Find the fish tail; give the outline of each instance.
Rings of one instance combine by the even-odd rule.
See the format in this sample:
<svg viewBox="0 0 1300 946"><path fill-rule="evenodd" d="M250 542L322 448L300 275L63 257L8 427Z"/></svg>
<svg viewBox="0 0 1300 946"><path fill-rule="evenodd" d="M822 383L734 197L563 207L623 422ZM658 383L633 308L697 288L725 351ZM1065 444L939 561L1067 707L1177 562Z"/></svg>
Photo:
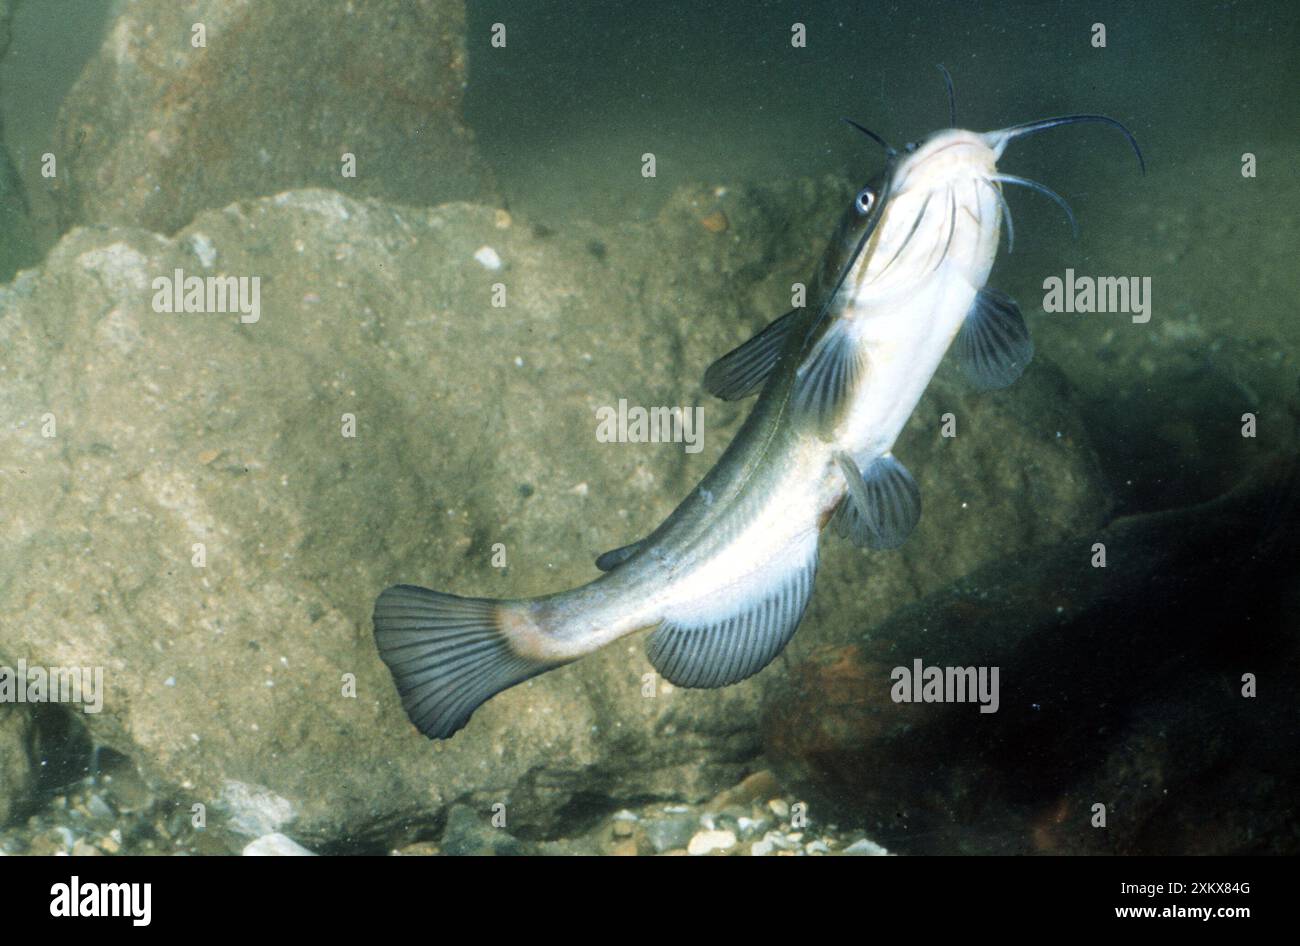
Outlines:
<svg viewBox="0 0 1300 946"><path fill-rule="evenodd" d="M410 585L396 585L385 590L376 601L373 619L378 652L391 672L409 718L422 733L432 739L447 739L463 727L478 706L498 693L568 661L539 659L520 654L512 645L511 616L521 603L516 601L461 597Z"/></svg>

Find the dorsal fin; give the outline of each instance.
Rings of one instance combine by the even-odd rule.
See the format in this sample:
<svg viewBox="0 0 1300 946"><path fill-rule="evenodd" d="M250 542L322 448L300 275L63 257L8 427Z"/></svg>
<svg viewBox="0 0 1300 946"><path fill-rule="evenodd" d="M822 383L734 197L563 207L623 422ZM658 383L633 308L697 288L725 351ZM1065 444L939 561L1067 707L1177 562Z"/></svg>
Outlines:
<svg viewBox="0 0 1300 946"><path fill-rule="evenodd" d="M771 374L791 329L795 324L799 310L791 310L768 325L747 341L716 360L704 373L704 386L708 392L724 400L738 400L756 393Z"/></svg>

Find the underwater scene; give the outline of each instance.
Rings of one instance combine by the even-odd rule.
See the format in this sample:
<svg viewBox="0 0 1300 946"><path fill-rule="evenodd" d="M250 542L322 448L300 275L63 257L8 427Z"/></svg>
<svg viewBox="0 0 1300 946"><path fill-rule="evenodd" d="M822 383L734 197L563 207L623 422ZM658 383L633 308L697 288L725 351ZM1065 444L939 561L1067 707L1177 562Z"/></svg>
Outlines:
<svg viewBox="0 0 1300 946"><path fill-rule="evenodd" d="M0 0L0 855L1256 855L1300 850L1300 375L1298 6L1263 2L632 2L628 0Z"/></svg>

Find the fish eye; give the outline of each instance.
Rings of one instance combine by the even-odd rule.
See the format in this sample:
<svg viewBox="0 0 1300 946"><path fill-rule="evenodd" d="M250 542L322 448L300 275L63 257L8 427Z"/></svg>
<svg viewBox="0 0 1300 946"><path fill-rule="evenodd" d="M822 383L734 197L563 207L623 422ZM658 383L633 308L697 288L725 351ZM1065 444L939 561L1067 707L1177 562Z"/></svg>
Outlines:
<svg viewBox="0 0 1300 946"><path fill-rule="evenodd" d="M868 187L858 193L855 199L855 207L858 213L864 215L868 213L876 201L876 193L872 188Z"/></svg>

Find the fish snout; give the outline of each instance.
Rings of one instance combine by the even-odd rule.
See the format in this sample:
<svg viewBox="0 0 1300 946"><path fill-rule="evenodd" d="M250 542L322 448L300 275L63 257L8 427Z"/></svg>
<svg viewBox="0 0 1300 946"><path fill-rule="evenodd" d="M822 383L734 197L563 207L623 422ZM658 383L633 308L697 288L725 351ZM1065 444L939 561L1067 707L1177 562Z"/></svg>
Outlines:
<svg viewBox="0 0 1300 946"><path fill-rule="evenodd" d="M899 190L923 190L929 192L940 190L960 181L989 177L996 173L997 154L983 134L959 129L945 129L935 133L920 143L912 143L904 147L905 157L896 180Z"/></svg>

